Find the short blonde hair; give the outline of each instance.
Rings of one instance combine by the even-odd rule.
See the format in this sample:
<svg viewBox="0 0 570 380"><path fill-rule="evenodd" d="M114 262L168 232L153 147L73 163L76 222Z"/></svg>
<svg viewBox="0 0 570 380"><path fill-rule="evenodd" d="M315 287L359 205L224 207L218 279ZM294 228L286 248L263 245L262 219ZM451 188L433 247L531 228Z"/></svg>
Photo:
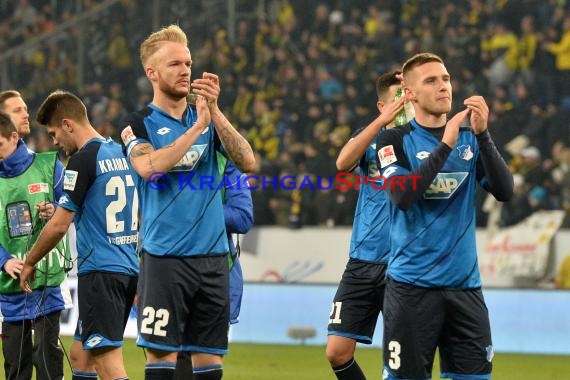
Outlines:
<svg viewBox="0 0 570 380"><path fill-rule="evenodd" d="M18 97L22 98L21 94L18 91L14 90L8 90L0 92L0 111L4 112L5 108L5 103L8 99Z"/></svg>
<svg viewBox="0 0 570 380"><path fill-rule="evenodd" d="M188 43L187 37L185 33L178 25L172 24L153 33L143 41L140 47L140 57L143 68L145 68L149 58L160 48L163 42L174 42L183 44L186 46Z"/></svg>

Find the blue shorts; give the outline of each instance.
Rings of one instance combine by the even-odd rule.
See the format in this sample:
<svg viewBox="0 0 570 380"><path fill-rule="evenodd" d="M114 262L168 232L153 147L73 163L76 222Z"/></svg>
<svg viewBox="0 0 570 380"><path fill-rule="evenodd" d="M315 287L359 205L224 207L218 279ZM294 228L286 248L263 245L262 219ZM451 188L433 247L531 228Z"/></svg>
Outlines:
<svg viewBox="0 0 570 380"><path fill-rule="evenodd" d="M328 335L343 336L367 344L371 344L374 332L380 312L382 311L385 287L386 263L372 263L351 258L348 262L333 300L328 328Z"/></svg>
<svg viewBox="0 0 570 380"><path fill-rule="evenodd" d="M123 345L124 330L128 320L137 287L137 276L132 276L116 273L93 272L78 277L78 293L79 317L75 334L75 340L80 340L83 345L83 349L87 350L105 347L119 347Z"/></svg>
<svg viewBox="0 0 570 380"><path fill-rule="evenodd" d="M441 378L451 378L481 380L489 379L491 375L493 351L488 313L481 289L453 289L425 288L398 282L388 277L384 307L384 335L383 340L384 372L387 379L430 379L436 348L439 348L441 373Z"/></svg>
<svg viewBox="0 0 570 380"><path fill-rule="evenodd" d="M142 347L171 352L186 351L223 355L227 353L229 321L229 297L228 260L227 255L212 255L181 257L163 256L155 256L143 251L140 264L140 279L138 289L138 335L137 344Z"/></svg>

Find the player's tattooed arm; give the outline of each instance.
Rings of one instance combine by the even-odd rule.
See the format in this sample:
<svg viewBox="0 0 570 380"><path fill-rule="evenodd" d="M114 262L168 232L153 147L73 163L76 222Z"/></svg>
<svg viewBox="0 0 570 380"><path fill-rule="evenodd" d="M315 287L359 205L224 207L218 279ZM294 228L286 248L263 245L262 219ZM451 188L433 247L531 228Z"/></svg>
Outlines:
<svg viewBox="0 0 570 380"><path fill-rule="evenodd" d="M197 128L191 128L184 133L171 143L160 148L156 149L148 142L136 144L129 153L129 158L132 165L136 172L145 180L149 178L152 174L157 172L166 173L180 161L199 137L204 128L200 126Z"/></svg>
<svg viewBox="0 0 570 380"><path fill-rule="evenodd" d="M229 157L242 172L253 172L255 168L255 159L252 148L248 142L231 124L219 109L212 115L212 120L216 129L217 133L226 152Z"/></svg>
<svg viewBox="0 0 570 380"><path fill-rule="evenodd" d="M149 143L142 143L135 146L130 153L130 157L131 159L145 155L150 153L154 150L151 144Z"/></svg>
<svg viewBox="0 0 570 380"><path fill-rule="evenodd" d="M131 163L133 167L138 174L146 180L152 173L156 172L153 164L152 157L152 152L154 152L154 149L150 143L141 143L134 146L130 152L129 157Z"/></svg>

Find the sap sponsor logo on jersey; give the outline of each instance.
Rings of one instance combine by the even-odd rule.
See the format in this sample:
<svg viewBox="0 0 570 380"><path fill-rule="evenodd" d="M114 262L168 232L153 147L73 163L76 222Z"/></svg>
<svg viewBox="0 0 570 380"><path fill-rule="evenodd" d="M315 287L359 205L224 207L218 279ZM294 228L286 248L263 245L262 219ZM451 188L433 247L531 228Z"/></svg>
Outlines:
<svg viewBox="0 0 570 380"><path fill-rule="evenodd" d="M136 139L136 137L134 134L130 125L128 125L121 133L121 138L125 146L129 144L132 141Z"/></svg>
<svg viewBox="0 0 570 380"><path fill-rule="evenodd" d="M49 193L49 185L46 183L36 183L32 184L28 184L28 192L31 196L31 194L44 193Z"/></svg>
<svg viewBox="0 0 570 380"><path fill-rule="evenodd" d="M122 157L123 158L118 158L106 159L98 160L98 165L101 173L106 173L112 171L124 171L129 170L129 166L127 162L126 158Z"/></svg>
<svg viewBox="0 0 570 380"><path fill-rule="evenodd" d="M424 196L425 199L447 199L451 197L468 176L468 172L458 172L454 173L439 173L436 177L432 182L429 188L425 191Z"/></svg>
<svg viewBox="0 0 570 380"><path fill-rule="evenodd" d="M64 190L68 190L73 191L75 188L76 183L78 175L77 171L70 170L66 170L65 172L64 179Z"/></svg>
<svg viewBox="0 0 570 380"><path fill-rule="evenodd" d="M459 157L464 160L468 161L472 159L474 155L473 151L470 145L462 145L455 148L458 150Z"/></svg>
<svg viewBox="0 0 570 380"><path fill-rule="evenodd" d="M185 171L189 171L193 170L199 161L207 147L207 144L203 144L199 145L193 145L189 150L182 158L171 170L172 172Z"/></svg>
<svg viewBox="0 0 570 380"><path fill-rule="evenodd" d="M397 161L396 155L395 154L393 145L389 145L382 147L378 152L379 161L380 161L381 168L384 168L389 165Z"/></svg>

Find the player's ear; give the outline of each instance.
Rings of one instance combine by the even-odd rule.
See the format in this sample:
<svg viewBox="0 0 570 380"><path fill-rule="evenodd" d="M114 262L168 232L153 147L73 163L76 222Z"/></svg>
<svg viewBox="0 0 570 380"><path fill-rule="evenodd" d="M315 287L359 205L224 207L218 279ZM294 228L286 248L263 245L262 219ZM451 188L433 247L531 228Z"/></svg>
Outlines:
<svg viewBox="0 0 570 380"><path fill-rule="evenodd" d="M148 79L152 81L155 80L156 76L156 72L151 66L147 66L145 69L146 75Z"/></svg>
<svg viewBox="0 0 570 380"><path fill-rule="evenodd" d="M385 105L384 101L380 100L378 100L377 103L377 110L378 108L379 112L382 112L383 108Z"/></svg>
<svg viewBox="0 0 570 380"><path fill-rule="evenodd" d="M62 127L65 132L72 132L73 128L71 120L69 119L64 118L63 120L62 118Z"/></svg>
<svg viewBox="0 0 570 380"><path fill-rule="evenodd" d="M406 100L410 101L415 99L416 98L416 94L408 87L407 86L403 87L404 92L406 99Z"/></svg>

